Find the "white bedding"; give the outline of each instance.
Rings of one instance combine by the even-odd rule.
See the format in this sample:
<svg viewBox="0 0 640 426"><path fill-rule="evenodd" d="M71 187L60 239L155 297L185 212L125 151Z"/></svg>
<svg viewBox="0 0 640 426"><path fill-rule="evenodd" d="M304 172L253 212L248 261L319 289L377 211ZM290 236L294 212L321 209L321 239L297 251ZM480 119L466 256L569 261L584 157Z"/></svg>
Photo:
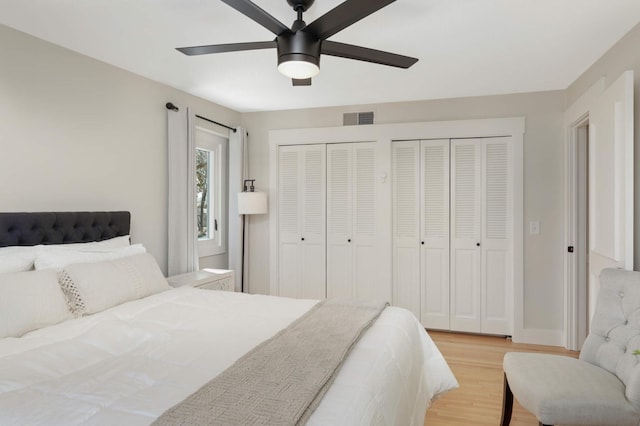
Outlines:
<svg viewBox="0 0 640 426"><path fill-rule="evenodd" d="M147 425L169 408L188 396L256 345L270 337L308 310L316 301L212 291L183 287L124 304L91 316L76 319L32 332L20 338L0 338L0 425L44 424L49 425L89 424L94 425ZM422 425L427 407L433 398L457 385L455 378L435 345L410 312L390 306L363 336L345 362L334 383L309 421L308 425Z"/></svg>

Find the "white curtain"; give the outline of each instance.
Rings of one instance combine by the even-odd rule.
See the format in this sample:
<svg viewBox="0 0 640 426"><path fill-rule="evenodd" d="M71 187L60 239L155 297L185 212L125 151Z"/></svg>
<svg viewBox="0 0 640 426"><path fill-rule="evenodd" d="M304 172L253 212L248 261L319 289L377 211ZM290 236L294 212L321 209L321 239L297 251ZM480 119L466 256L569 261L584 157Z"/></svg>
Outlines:
<svg viewBox="0 0 640 426"><path fill-rule="evenodd" d="M196 167L195 124L195 115L190 108L180 107L178 111L167 110L168 118L168 221L168 276L199 270L199 265L197 245L196 208L196 188L195 171Z"/></svg>
<svg viewBox="0 0 640 426"><path fill-rule="evenodd" d="M243 217L238 214L238 193L243 191L243 180L247 178L248 172L247 144L248 136L247 130L241 127L237 127L235 132L230 131L229 140L229 204L229 216L228 260L229 268L235 271L236 283L236 291L240 291L244 272L243 263ZM247 284L243 290L247 291Z"/></svg>

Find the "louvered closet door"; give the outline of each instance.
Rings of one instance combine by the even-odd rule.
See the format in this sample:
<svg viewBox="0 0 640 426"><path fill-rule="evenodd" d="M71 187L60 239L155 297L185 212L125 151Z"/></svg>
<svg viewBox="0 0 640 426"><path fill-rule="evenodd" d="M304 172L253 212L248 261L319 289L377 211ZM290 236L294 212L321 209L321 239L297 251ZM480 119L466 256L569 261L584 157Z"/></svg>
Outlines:
<svg viewBox="0 0 640 426"><path fill-rule="evenodd" d="M510 282L513 260L510 248L511 244L512 216L511 208L512 204L513 192L511 174L511 137L482 139L482 204L481 285L481 332L490 334L511 335L512 331L511 309L513 297Z"/></svg>
<svg viewBox="0 0 640 426"><path fill-rule="evenodd" d="M352 239L352 217L353 213L352 177L353 171L352 144L332 144L327 146L327 298L355 297L352 279L352 255L351 244L348 240Z"/></svg>
<svg viewBox="0 0 640 426"><path fill-rule="evenodd" d="M393 233L393 304L411 310L418 319L421 311L420 302L421 298L420 283L420 179L420 141L415 141L392 142L392 161Z"/></svg>
<svg viewBox="0 0 640 426"><path fill-rule="evenodd" d="M450 289L451 305L450 323L452 331L481 332L481 302L480 297L481 263L481 156L482 139L460 139L451 141L451 178L450 193L451 201L450 254Z"/></svg>
<svg viewBox="0 0 640 426"><path fill-rule="evenodd" d="M420 165L420 225L421 289L421 322L427 328L444 329L448 330L450 326L449 277L449 139L441 140L427 140L421 142Z"/></svg>
<svg viewBox="0 0 640 426"><path fill-rule="evenodd" d="M302 192L301 196L302 202L302 233L301 237L302 247L302 264L304 269L302 273L302 284L298 292L298 298L308 298L321 299L326 297L326 146L322 145L309 145L303 147L303 163L301 185Z"/></svg>
<svg viewBox="0 0 640 426"><path fill-rule="evenodd" d="M362 299L373 299L377 296L377 281L375 261L377 255L375 221L375 144L371 143L345 143L327 145L327 296L331 298L338 297L350 297Z"/></svg>
<svg viewBox="0 0 640 426"><path fill-rule="evenodd" d="M302 283L302 257L301 249L302 219L301 188L302 166L302 150L297 146L279 147L278 168L278 283L279 296L298 297L299 289Z"/></svg>
<svg viewBox="0 0 640 426"><path fill-rule="evenodd" d="M279 148L278 183L278 227L279 231L278 254L279 296L306 298L326 298L325 216L326 178L325 160L325 145L308 145L306 146L285 146Z"/></svg>
<svg viewBox="0 0 640 426"><path fill-rule="evenodd" d="M356 143L352 145L353 155L353 167L352 230L350 246L352 247L352 276L354 291L354 297L366 300L379 300L381 295L379 283L380 279L377 264L378 255L376 221L375 155L375 143Z"/></svg>

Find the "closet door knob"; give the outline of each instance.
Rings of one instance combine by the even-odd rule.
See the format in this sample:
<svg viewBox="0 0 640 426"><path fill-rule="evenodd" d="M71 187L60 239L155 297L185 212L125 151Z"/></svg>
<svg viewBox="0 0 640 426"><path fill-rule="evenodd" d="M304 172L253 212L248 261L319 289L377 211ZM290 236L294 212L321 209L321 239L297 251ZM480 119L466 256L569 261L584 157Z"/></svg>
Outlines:
<svg viewBox="0 0 640 426"><path fill-rule="evenodd" d="M426 243L423 241L421 241L421 245L424 245Z"/></svg>
<svg viewBox="0 0 640 426"><path fill-rule="evenodd" d="M303 237L302 236L301 241L304 241L306 239Z"/></svg>
<svg viewBox="0 0 640 426"><path fill-rule="evenodd" d="M350 243L351 241L351 239L346 240Z"/></svg>
<svg viewBox="0 0 640 426"><path fill-rule="evenodd" d="M480 243L478 243L480 242L476 243L476 246L480 247Z"/></svg>

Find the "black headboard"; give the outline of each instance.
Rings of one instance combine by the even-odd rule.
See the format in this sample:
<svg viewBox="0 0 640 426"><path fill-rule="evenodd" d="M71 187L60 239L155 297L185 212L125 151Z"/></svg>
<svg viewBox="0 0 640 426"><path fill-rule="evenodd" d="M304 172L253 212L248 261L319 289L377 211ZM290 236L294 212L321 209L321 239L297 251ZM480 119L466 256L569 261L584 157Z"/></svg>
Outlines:
<svg viewBox="0 0 640 426"><path fill-rule="evenodd" d="M30 246L42 244L61 244L99 241L130 234L130 212L122 211L115 212L40 212L18 213L0 213L0 247L11 246Z"/></svg>

